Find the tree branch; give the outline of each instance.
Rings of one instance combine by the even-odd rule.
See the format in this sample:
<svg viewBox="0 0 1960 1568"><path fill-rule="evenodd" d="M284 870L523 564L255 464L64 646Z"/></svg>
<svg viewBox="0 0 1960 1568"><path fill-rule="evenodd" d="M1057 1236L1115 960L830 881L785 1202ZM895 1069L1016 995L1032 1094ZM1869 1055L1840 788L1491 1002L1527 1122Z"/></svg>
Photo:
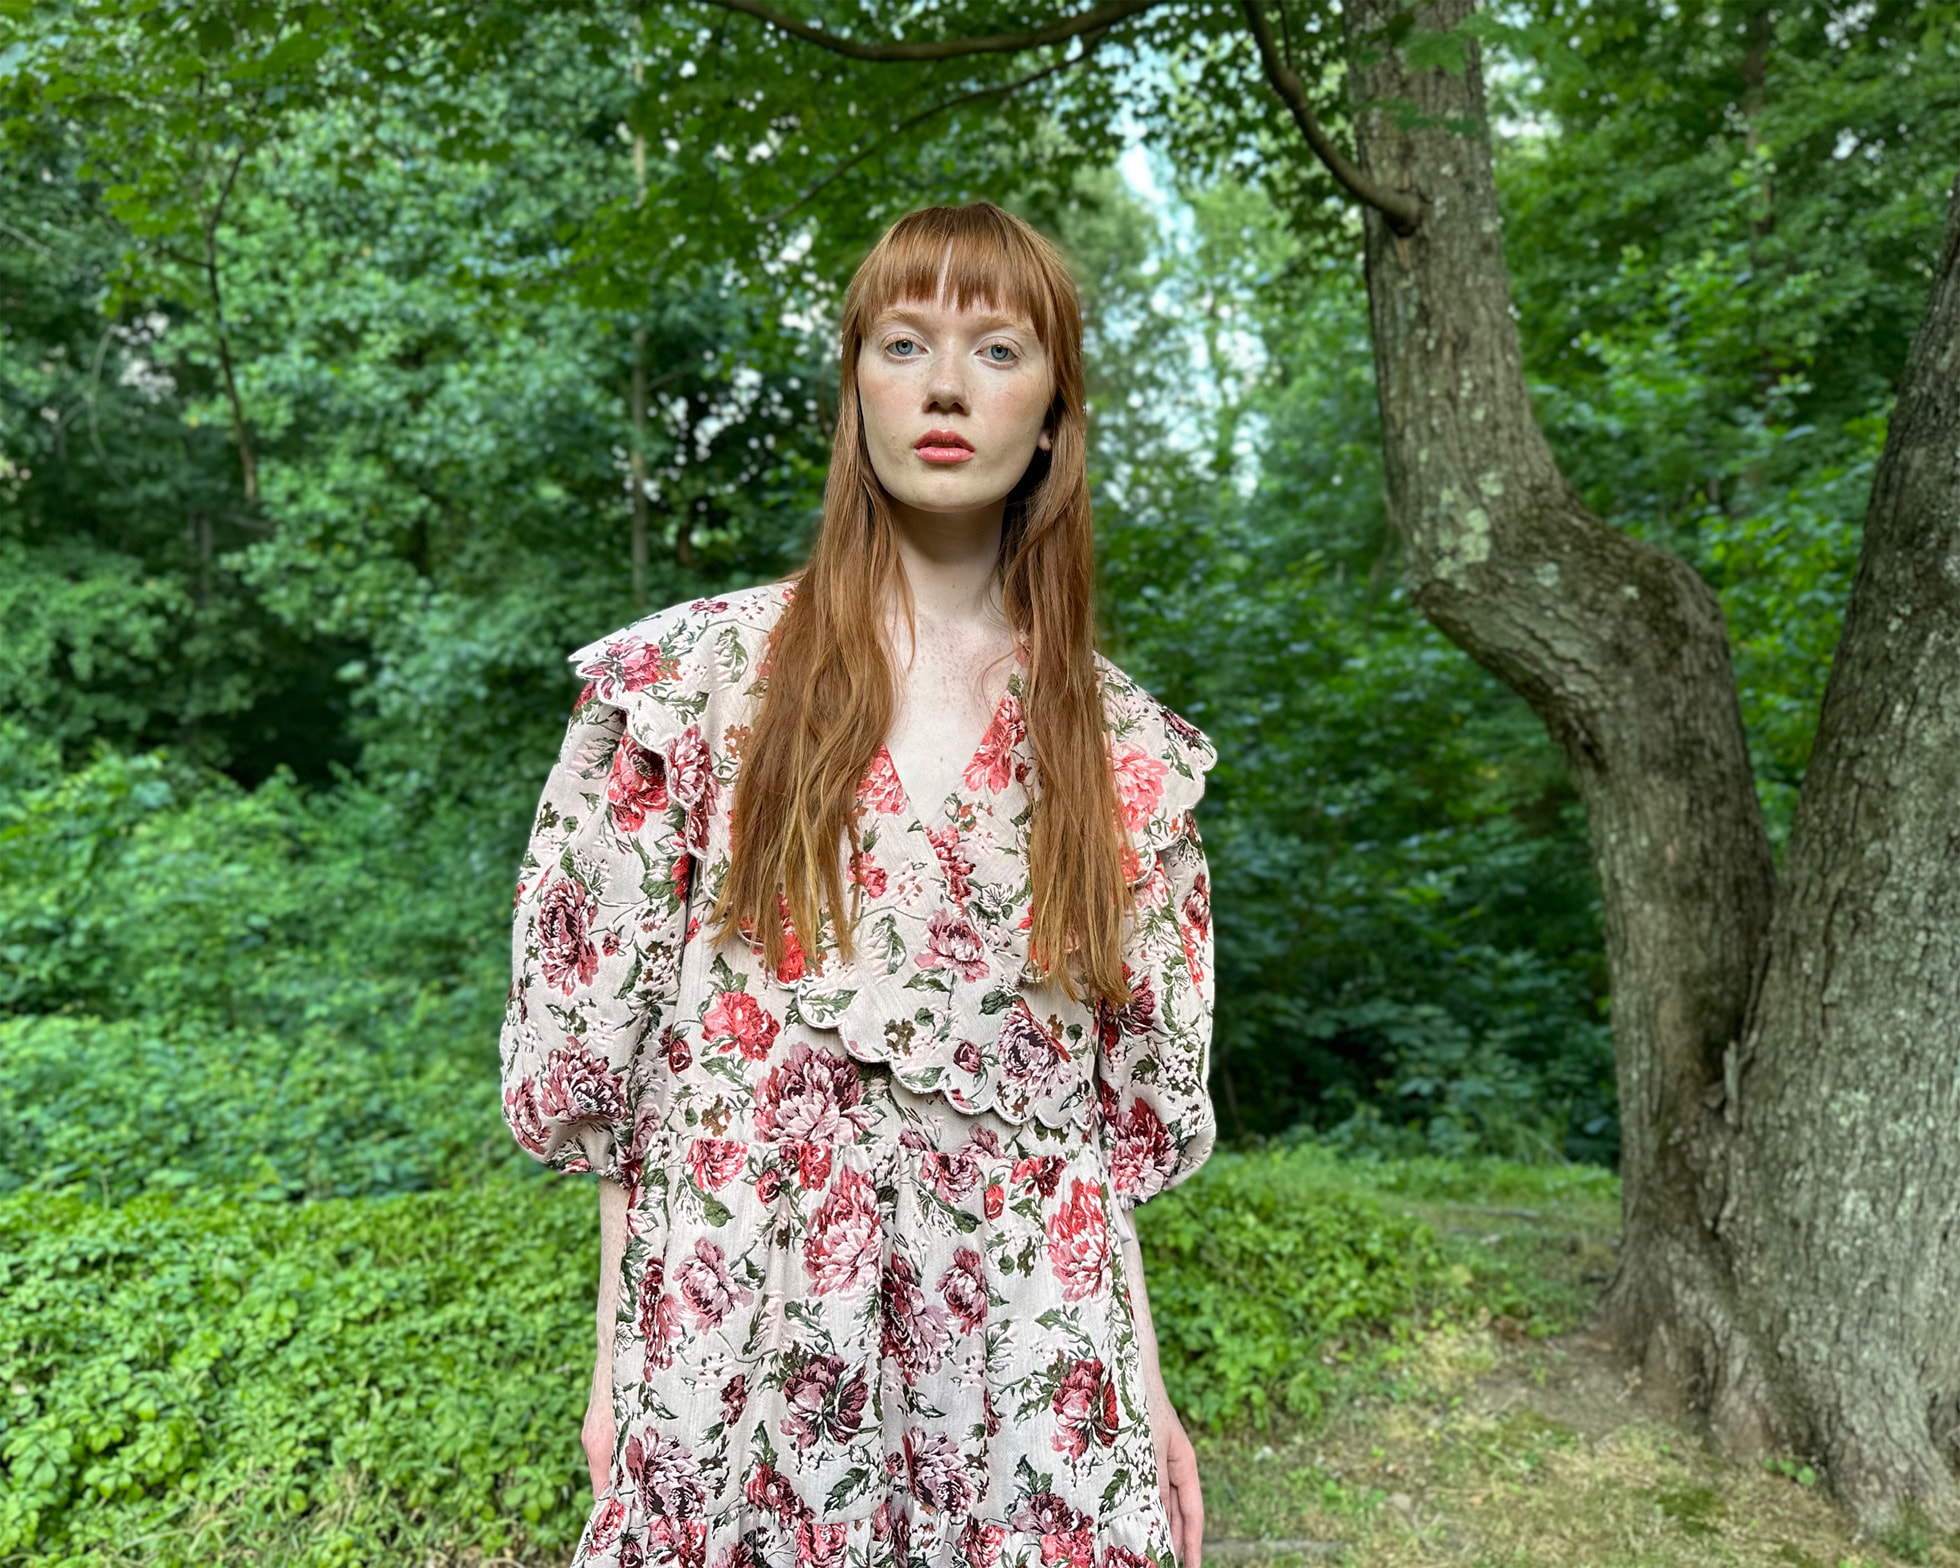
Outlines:
<svg viewBox="0 0 1960 1568"><path fill-rule="evenodd" d="M1248 23L1255 38L1268 83L1290 110L1297 125L1312 150L1337 181L1359 200L1383 213L1397 235L1413 234L1420 224L1421 210L1419 199L1411 192L1390 190L1378 184L1347 157L1322 128L1314 114L1303 82L1280 54L1260 0L1243 0Z"/></svg>
<svg viewBox="0 0 1960 1568"><path fill-rule="evenodd" d="M849 58L878 62L933 61L987 53L1014 53L1058 43L1085 33L1099 32L1169 0L1111 0L1063 20L1021 32L949 39L869 43L839 36L798 21L756 0L705 0L710 4L752 16L783 32Z"/></svg>
<svg viewBox="0 0 1960 1568"><path fill-rule="evenodd" d="M806 205L826 188L867 158L888 147L900 136L931 118L977 100L1010 94L1061 71L1086 62L1106 35L1105 29L1086 36L1081 54L1057 62L1009 82L969 91L922 110L893 126L888 134L877 142L853 153L794 201L763 219L765 223L778 223Z"/></svg>

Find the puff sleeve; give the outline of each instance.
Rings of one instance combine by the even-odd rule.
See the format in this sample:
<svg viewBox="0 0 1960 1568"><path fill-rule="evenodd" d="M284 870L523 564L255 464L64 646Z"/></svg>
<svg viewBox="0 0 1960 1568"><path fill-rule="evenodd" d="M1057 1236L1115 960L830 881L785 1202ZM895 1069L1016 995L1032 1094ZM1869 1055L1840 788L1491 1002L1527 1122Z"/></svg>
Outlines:
<svg viewBox="0 0 1960 1568"><path fill-rule="evenodd" d="M690 859L684 842L685 812L668 787L668 759L627 733L623 709L600 701L588 684L574 707L558 760L549 772L520 869L514 909L513 976L500 1038L503 1117L522 1149L554 1170L621 1177L658 1072L660 1028L676 999L680 956L687 932Z"/></svg>
<svg viewBox="0 0 1960 1568"><path fill-rule="evenodd" d="M1144 876L1134 885L1135 917L1129 928L1125 969L1133 996L1127 1007L1110 1012L1103 1025L1097 1060L1098 1096L1104 1118L1120 1232L1130 1234L1127 1209L1187 1180L1207 1160L1216 1141L1216 1119L1207 1087L1214 1002L1213 945L1208 868L1194 815L1183 812Z"/></svg>

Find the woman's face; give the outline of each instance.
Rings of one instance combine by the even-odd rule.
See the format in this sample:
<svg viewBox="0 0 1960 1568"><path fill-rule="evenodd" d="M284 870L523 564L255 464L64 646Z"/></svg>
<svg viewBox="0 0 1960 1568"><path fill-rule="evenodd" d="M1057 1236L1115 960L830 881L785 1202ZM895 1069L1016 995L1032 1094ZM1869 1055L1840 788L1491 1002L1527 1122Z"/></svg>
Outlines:
<svg viewBox="0 0 1960 1568"><path fill-rule="evenodd" d="M910 301L892 306L869 321L856 366L865 438L874 473L901 508L942 517L998 522L1004 500L1022 479L1036 450L1051 447L1051 434L1044 426L1054 392L1049 359L1030 322L980 304L956 310L943 297L933 302Z"/></svg>

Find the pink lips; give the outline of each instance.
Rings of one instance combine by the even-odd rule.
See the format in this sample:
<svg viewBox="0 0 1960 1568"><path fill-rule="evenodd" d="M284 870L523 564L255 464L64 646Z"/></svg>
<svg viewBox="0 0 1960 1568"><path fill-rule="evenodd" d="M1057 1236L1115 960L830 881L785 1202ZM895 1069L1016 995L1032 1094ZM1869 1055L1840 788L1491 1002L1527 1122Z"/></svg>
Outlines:
<svg viewBox="0 0 1960 1568"><path fill-rule="evenodd" d="M934 429L926 432L915 443L914 451L924 460L931 463L955 464L971 459L975 453L970 442L953 430Z"/></svg>

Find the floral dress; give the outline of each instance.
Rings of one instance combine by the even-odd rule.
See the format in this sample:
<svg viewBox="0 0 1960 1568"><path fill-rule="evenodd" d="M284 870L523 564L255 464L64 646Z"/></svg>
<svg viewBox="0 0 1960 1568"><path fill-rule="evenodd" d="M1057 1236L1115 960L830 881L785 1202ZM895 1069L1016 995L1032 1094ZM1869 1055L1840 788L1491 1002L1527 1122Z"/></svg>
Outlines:
<svg viewBox="0 0 1960 1568"><path fill-rule="evenodd" d="M882 747L860 786L850 881L853 961L840 960L827 930L821 966L794 946L773 974L750 936L713 943L706 920L729 864L733 781L768 669L768 635L795 589L781 582L661 610L571 656L586 682L545 789L516 893L514 975L501 1042L504 1117L522 1148L555 1170L599 1172L625 1185L630 1218L612 1349L617 1450L572 1562L578 1567L816 1565L820 1568L1131 1568L1172 1562L1122 1252L1130 1207L1188 1178L1211 1153L1216 1127L1206 1088L1213 990L1208 877L1193 812L1215 754L1206 738L1105 661L1099 663L1135 913L1125 919L1130 1004L1073 1003L1028 961L1030 769L1017 670L953 793L939 803L910 803Z"/></svg>

